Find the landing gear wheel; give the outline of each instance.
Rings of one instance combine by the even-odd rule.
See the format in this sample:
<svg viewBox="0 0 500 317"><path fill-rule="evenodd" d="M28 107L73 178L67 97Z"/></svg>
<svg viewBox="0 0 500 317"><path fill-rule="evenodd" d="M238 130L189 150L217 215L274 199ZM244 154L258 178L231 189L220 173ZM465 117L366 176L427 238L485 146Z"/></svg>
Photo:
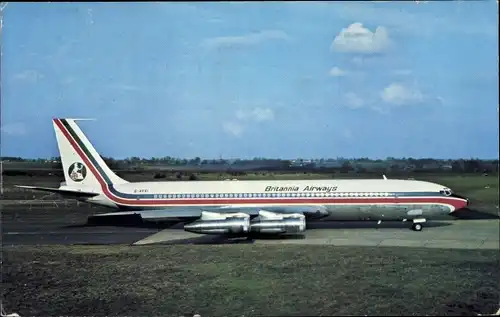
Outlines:
<svg viewBox="0 0 500 317"><path fill-rule="evenodd" d="M414 223L412 226L412 230L417 231L421 231L422 229L422 225L419 223Z"/></svg>

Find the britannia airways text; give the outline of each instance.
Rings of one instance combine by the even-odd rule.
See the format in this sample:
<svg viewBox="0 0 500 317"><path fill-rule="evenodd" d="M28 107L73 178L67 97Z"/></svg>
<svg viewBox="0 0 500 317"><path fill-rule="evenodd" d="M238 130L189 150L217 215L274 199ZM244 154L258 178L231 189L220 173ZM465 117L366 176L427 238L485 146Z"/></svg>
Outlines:
<svg viewBox="0 0 500 317"><path fill-rule="evenodd" d="M296 186L267 186L265 189L266 192L296 192L300 191L307 192L330 192L337 191L338 187L336 186L305 186L305 187L301 189L300 187Z"/></svg>

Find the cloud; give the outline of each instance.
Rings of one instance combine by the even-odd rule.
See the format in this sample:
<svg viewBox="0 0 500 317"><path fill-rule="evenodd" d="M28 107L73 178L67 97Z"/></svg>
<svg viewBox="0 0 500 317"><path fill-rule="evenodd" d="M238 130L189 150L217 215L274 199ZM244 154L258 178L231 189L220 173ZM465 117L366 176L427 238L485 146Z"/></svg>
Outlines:
<svg viewBox="0 0 500 317"><path fill-rule="evenodd" d="M347 72L343 70L338 67L334 67L329 71L329 75L335 77L341 77L347 75Z"/></svg>
<svg viewBox="0 0 500 317"><path fill-rule="evenodd" d="M144 90L140 87L135 86L133 85L123 84L117 83L119 84L115 84L109 85L109 88L114 89L126 91L140 91Z"/></svg>
<svg viewBox="0 0 500 317"><path fill-rule="evenodd" d="M24 71L19 73L13 76L15 77L12 77L16 80L28 82L35 83L39 80L45 77L44 76L44 75L35 70L26 70Z"/></svg>
<svg viewBox="0 0 500 317"><path fill-rule="evenodd" d="M357 109L362 107L365 105L365 101L360 97L356 94L352 92L348 92L344 97L345 101L347 107L353 109Z"/></svg>
<svg viewBox="0 0 500 317"><path fill-rule="evenodd" d="M88 23L92 25L93 24L95 23L93 15L93 11L90 7L88 10L87 8L87 17Z"/></svg>
<svg viewBox="0 0 500 317"><path fill-rule="evenodd" d="M353 133L351 129L345 128L347 129L344 129L341 133L342 136L347 139L352 139L353 137Z"/></svg>
<svg viewBox="0 0 500 317"><path fill-rule="evenodd" d="M22 136L26 135L28 131L27 130L26 125L22 123L13 123L9 124L6 124L1 127L1 131L6 134L12 136Z"/></svg>
<svg viewBox="0 0 500 317"><path fill-rule="evenodd" d="M433 97L425 94L415 88L411 88L400 83L392 83L378 93L368 93L362 96L354 92L348 92L342 97L343 102L342 106L354 110L362 109L369 110L385 115L388 115L394 107L419 104L430 102L435 105L443 105L445 102L443 98L439 97Z"/></svg>
<svg viewBox="0 0 500 317"><path fill-rule="evenodd" d="M411 74L412 72L411 70L405 69L398 69L400 70L396 70L392 71L392 74L400 76L406 76Z"/></svg>
<svg viewBox="0 0 500 317"><path fill-rule="evenodd" d="M225 48L243 46L250 46L259 44L265 41L274 40L288 40L289 36L285 32L278 30L266 30L258 32L239 36L230 36L210 38L203 41L202 46L209 48Z"/></svg>
<svg viewBox="0 0 500 317"><path fill-rule="evenodd" d="M237 137L241 136L244 131L244 127L241 124L233 122L225 122L223 125L223 129L225 132L234 136Z"/></svg>
<svg viewBox="0 0 500 317"><path fill-rule="evenodd" d="M235 137L239 137L243 134L246 129L246 125L250 122L260 122L271 121L275 118L273 110L269 108L256 107L250 110L240 110L236 111L235 116L235 120L223 123L223 130L227 133Z"/></svg>
<svg viewBox="0 0 500 317"><path fill-rule="evenodd" d="M222 23L223 21L223 19L221 18L210 18L206 21L209 23Z"/></svg>
<svg viewBox="0 0 500 317"><path fill-rule="evenodd" d="M364 95L361 95L352 91L345 94L342 98L343 102L342 106L353 110L362 109L370 110L382 114L389 114L394 107L419 104L426 103L430 101L434 104L444 104L444 100L440 97L434 97L423 94L422 92L415 88L411 88L400 83L392 83L378 93L368 93Z"/></svg>
<svg viewBox="0 0 500 317"><path fill-rule="evenodd" d="M356 22L341 30L339 34L335 38L331 45L331 50L342 52L367 54L378 53L385 51L390 46L391 42L386 28L380 26L376 28L375 33L364 27L362 23Z"/></svg>
<svg viewBox="0 0 500 317"><path fill-rule="evenodd" d="M393 83L383 89L380 95L383 101L390 104L398 106L420 103L424 100L424 95L418 90L409 88L401 84L397 83Z"/></svg>
<svg viewBox="0 0 500 317"><path fill-rule="evenodd" d="M240 120L250 120L258 122L266 121L270 121L274 119L274 113L272 109L268 108L262 108L258 107L248 111L242 110L238 110L236 113L236 117Z"/></svg>
<svg viewBox="0 0 500 317"><path fill-rule="evenodd" d="M448 5L450 11L459 9L464 5L463 12L455 12L455 14L444 14L436 15L433 10L426 12L422 11L416 3L411 1L405 3L405 5L416 8L412 10L391 5L382 5L374 3L355 1L335 5L335 11L345 19L350 20L361 20L366 23L375 24L384 24L396 32L408 32L416 34L420 36L432 36L436 35L436 29L441 34L448 33L474 35L485 35L498 37L498 17L495 22L488 18L480 19L476 19L474 23L464 23L464 20L467 16L467 6L476 6L479 4L468 1L454 1ZM491 2L492 10L498 9L493 7L495 2Z"/></svg>

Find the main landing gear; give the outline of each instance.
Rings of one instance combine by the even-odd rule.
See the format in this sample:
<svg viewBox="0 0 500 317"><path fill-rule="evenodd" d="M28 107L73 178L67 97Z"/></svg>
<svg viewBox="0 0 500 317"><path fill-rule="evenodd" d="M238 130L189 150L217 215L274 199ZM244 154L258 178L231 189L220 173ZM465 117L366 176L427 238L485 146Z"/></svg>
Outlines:
<svg viewBox="0 0 500 317"><path fill-rule="evenodd" d="M411 229L415 231L421 231L423 227L423 223L427 222L426 221L426 219L413 219L413 223Z"/></svg>
<svg viewBox="0 0 500 317"><path fill-rule="evenodd" d="M413 222L411 228L414 231L421 231L423 228L423 223L427 222L425 218L416 218L411 221ZM403 222L406 222L407 220L408 219L403 219Z"/></svg>
<svg viewBox="0 0 500 317"><path fill-rule="evenodd" d="M413 219L412 222L413 222L411 228L414 231L421 231L423 228L423 223L427 222L425 218L416 218L418 219ZM377 225L380 225L382 221L383 220L378 220ZM406 222L408 221L408 219L404 219L401 221Z"/></svg>

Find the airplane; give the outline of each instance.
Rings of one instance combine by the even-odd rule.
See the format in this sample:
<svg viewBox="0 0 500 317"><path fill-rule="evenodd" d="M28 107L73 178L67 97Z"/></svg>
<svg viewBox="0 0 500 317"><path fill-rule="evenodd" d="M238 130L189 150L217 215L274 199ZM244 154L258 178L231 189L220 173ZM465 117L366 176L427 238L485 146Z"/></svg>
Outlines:
<svg viewBox="0 0 500 317"><path fill-rule="evenodd" d="M444 216L450 216L454 211L465 208L469 203L468 199L454 193L451 189L439 184L415 180L380 179L322 180L255 180L247 181L233 180L215 181L129 182L116 175L106 164L77 124L78 119L53 118L53 125L60 154L65 180L58 188L27 186L16 186L21 188L57 193L64 197L112 208L112 212L93 215L100 216L139 215L143 222L172 221L182 223L186 231L204 234L249 235L253 233L268 234L297 234L306 231L306 221L313 219L345 220L411 221L413 231L420 231L427 220L439 219Z"/></svg>

